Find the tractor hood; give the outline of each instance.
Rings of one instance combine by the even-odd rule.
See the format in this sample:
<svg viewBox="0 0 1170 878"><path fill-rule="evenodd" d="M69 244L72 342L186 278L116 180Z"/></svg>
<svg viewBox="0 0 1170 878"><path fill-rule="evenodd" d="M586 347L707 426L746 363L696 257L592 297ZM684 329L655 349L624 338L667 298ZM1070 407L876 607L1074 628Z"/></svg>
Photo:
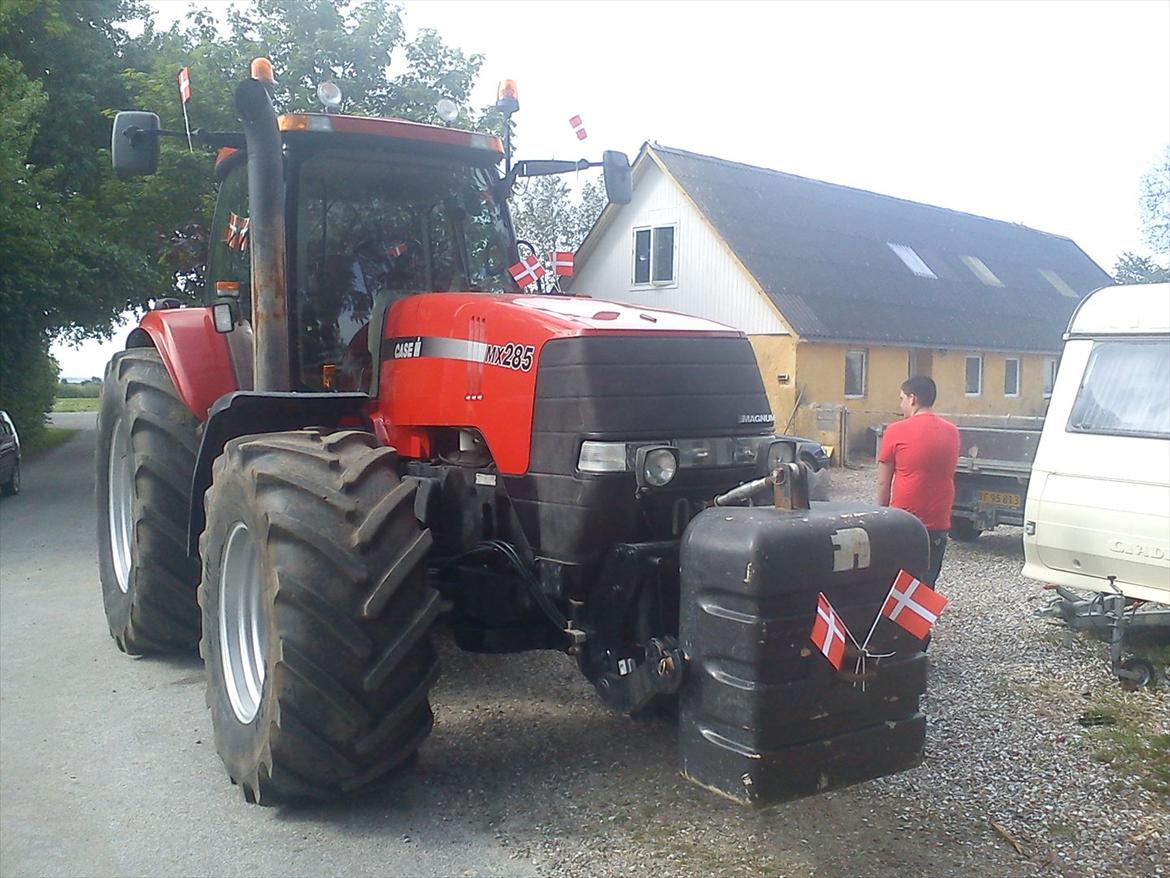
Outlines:
<svg viewBox="0 0 1170 878"><path fill-rule="evenodd" d="M534 404L542 356L547 345L592 337L629 338L622 354L604 366L595 362L587 368L634 377L654 364L641 362L630 346L641 349L671 341L710 342L701 346L714 363L727 362L727 347L737 348L736 359L750 359L755 382L759 382L748 340L741 332L717 323L685 315L581 297L438 293L410 296L390 307L379 335L377 401L373 418L384 439L410 457L425 458L431 455L427 437L435 427L471 428L482 434L501 473L525 473L529 463ZM650 387L679 392L685 379L681 372L653 380Z"/></svg>

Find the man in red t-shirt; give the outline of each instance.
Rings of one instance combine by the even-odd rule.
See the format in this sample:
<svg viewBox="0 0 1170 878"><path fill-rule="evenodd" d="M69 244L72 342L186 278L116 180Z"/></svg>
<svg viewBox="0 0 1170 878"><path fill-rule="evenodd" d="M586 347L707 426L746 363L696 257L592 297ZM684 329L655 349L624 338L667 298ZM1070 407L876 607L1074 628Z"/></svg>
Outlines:
<svg viewBox="0 0 1170 878"><path fill-rule="evenodd" d="M922 521L930 537L929 568L920 580L933 587L939 576L951 521L951 509L955 495L954 476L959 456L960 442L957 427L931 410L937 395L936 383L929 377L913 376L901 385L900 407L905 420L889 425L884 432L878 458L878 503L902 509L913 514Z"/></svg>

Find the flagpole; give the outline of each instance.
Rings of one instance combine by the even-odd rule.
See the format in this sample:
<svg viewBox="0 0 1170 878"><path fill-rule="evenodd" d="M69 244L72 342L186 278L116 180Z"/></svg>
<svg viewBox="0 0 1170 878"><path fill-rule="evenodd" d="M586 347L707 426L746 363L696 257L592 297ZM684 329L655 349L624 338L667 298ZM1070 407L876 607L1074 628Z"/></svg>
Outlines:
<svg viewBox="0 0 1170 878"><path fill-rule="evenodd" d="M183 112L186 134L189 148L189 152L193 153L193 149L186 102L182 99L182 95L180 94L181 103Z"/></svg>
<svg viewBox="0 0 1170 878"><path fill-rule="evenodd" d="M868 644L870 639L882 617L884 607L895 587L897 583L897 577L894 582L890 587L878 608L878 612L866 637L860 648L863 652Z"/></svg>

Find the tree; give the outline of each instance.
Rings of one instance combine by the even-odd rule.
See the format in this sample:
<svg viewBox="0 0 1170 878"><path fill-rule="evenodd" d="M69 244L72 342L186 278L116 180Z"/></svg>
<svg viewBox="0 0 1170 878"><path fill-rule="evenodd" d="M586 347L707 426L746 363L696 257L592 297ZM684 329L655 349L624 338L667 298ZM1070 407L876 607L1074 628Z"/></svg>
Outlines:
<svg viewBox="0 0 1170 878"><path fill-rule="evenodd" d="M541 257L550 250L577 250L608 202L603 187L594 181L585 183L577 200L572 199L569 187L562 176L532 177L521 182L514 200L513 217L518 237L531 242Z"/></svg>
<svg viewBox="0 0 1170 878"><path fill-rule="evenodd" d="M1170 269L1159 266L1153 259L1130 252L1123 252L1115 265L1113 274L1115 282L1122 284L1160 283L1170 281Z"/></svg>
<svg viewBox="0 0 1170 878"><path fill-rule="evenodd" d="M1160 264L1158 260L1167 261L1170 256L1170 144L1165 149L1162 157L1141 179L1139 201L1143 240L1155 251L1153 258L1126 251L1121 254L1114 268L1114 279L1119 283L1131 284L1140 283L1154 283L1170 281L1170 269Z"/></svg>
<svg viewBox="0 0 1170 878"><path fill-rule="evenodd" d="M1170 145L1167 145L1160 161L1153 166L1142 178L1139 203L1144 241L1154 250L1155 254L1164 258L1170 255Z"/></svg>

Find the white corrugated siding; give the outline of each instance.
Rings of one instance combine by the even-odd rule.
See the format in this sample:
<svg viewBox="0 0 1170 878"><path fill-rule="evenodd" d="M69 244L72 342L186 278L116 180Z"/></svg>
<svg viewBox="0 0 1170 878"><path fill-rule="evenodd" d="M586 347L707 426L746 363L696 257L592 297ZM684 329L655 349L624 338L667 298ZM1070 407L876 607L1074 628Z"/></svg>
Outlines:
<svg viewBox="0 0 1170 878"><path fill-rule="evenodd" d="M788 330L771 305L682 192L649 159L636 180L632 202L619 210L575 276L571 290L597 298L676 311L721 322L751 334L788 334ZM639 227L676 224L676 285L648 288L633 285L633 230Z"/></svg>

